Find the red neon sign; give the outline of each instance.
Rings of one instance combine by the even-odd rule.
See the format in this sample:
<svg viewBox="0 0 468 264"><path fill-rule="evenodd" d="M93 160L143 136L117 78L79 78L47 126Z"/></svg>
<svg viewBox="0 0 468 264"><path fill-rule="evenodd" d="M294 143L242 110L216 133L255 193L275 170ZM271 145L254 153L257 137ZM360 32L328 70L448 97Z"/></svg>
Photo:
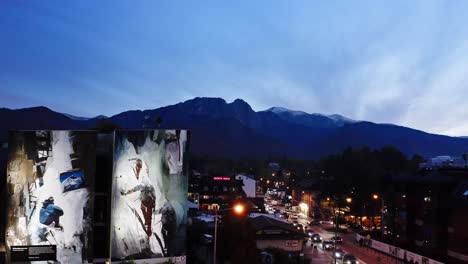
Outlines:
<svg viewBox="0 0 468 264"><path fill-rule="evenodd" d="M230 181L231 180L230 177L222 177L216 176L218 177L213 177L213 180L222 181Z"/></svg>

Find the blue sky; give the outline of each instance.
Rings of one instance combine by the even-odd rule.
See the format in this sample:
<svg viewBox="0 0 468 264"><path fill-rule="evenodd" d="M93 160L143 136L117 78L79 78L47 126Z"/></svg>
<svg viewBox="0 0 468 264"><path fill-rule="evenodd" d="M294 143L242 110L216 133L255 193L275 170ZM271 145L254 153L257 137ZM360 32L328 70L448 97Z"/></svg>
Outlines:
<svg viewBox="0 0 468 264"><path fill-rule="evenodd" d="M468 1L458 1L232 1L162 1L119 1L0 0L0 106L14 108L44 105L54 110L81 116L112 115L129 109L151 109L177 103L197 96L220 97L230 101L241 97L257 111L274 106L281 106L310 113L341 114L354 119L403 125L435 133L454 135L468 135L468 18Z"/></svg>

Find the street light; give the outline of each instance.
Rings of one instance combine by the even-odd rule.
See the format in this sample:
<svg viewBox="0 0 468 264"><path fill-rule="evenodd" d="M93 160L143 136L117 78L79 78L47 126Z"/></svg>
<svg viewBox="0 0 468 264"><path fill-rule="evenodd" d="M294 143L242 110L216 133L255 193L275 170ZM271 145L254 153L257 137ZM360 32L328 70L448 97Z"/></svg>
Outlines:
<svg viewBox="0 0 468 264"><path fill-rule="evenodd" d="M234 212L239 215L240 215L244 212L245 208L245 206L239 203L240 204L236 204L233 208Z"/></svg>
<svg viewBox="0 0 468 264"><path fill-rule="evenodd" d="M239 202L233 206L233 207L220 210L216 209L215 208L215 213L214 240L213 259L213 263L216 264L217 248L217 234L218 216L218 211L222 211L221 212L233 210L234 213L239 216L244 214L245 210L245 205Z"/></svg>
<svg viewBox="0 0 468 264"><path fill-rule="evenodd" d="M346 197L346 202L349 203L350 203L352 202L352 198L348 197L347 199Z"/></svg>
<svg viewBox="0 0 468 264"><path fill-rule="evenodd" d="M382 195L381 204L381 215L380 224L381 240L383 242L383 237L384 231L383 232L384 223L383 225L384 217L384 199ZM379 199L379 195L377 194L373 194L372 197L374 200L378 200Z"/></svg>

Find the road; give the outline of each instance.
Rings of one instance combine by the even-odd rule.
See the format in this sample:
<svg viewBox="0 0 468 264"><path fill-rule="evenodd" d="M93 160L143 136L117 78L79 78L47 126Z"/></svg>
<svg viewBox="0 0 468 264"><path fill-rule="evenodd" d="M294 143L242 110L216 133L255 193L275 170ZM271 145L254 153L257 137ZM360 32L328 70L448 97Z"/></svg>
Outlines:
<svg viewBox="0 0 468 264"><path fill-rule="evenodd" d="M403 262L365 247L361 247L356 243L354 242L355 234L356 233L351 232L343 234L337 234L343 238L343 244L336 246L343 250L348 254L354 255L359 261L359 263L367 264L382 263L403 263ZM309 241L304 247L303 251L306 258L312 261L309 263L327 264L334 263L332 258L333 250L329 251L326 251L321 248L321 243L315 243L316 248ZM323 224L308 227L318 234L325 240L330 240L336 233L325 230L332 228L333 224L328 224L322 223ZM304 226L308 226L307 223L313 219L300 215L297 221ZM276 205L275 207L282 212L286 211L284 207ZM292 219L288 219L288 222L292 223ZM341 264L340 259L335 262ZM279 218L279 214L275 215Z"/></svg>

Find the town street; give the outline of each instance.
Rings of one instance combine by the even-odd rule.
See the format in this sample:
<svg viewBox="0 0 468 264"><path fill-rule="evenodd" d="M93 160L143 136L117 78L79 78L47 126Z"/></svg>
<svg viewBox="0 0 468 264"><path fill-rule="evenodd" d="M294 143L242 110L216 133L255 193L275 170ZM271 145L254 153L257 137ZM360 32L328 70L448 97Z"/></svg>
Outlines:
<svg viewBox="0 0 468 264"><path fill-rule="evenodd" d="M337 235L343 238L343 244L338 245L336 249L342 249L347 254L351 254L358 258L359 263L404 263L401 261L366 247L360 247L358 243L355 240L355 232L337 234L326 230L330 229L334 226L329 223L322 223L318 225L310 226L307 223L314 220L301 214L299 214L297 219L298 223L314 231L322 237L323 241L330 240L333 236ZM332 250L327 251L322 249L322 243L316 243L314 244L310 242L305 243L303 251L306 259L312 260L310 263L328 264L333 263L333 255L334 251ZM285 212L284 206L278 205L273 206L281 211L281 213ZM292 224L293 220L290 218L286 220ZM281 219L278 213L275 214L276 218ZM338 258L335 263L343 263ZM341 227L344 229L347 227L343 226Z"/></svg>

